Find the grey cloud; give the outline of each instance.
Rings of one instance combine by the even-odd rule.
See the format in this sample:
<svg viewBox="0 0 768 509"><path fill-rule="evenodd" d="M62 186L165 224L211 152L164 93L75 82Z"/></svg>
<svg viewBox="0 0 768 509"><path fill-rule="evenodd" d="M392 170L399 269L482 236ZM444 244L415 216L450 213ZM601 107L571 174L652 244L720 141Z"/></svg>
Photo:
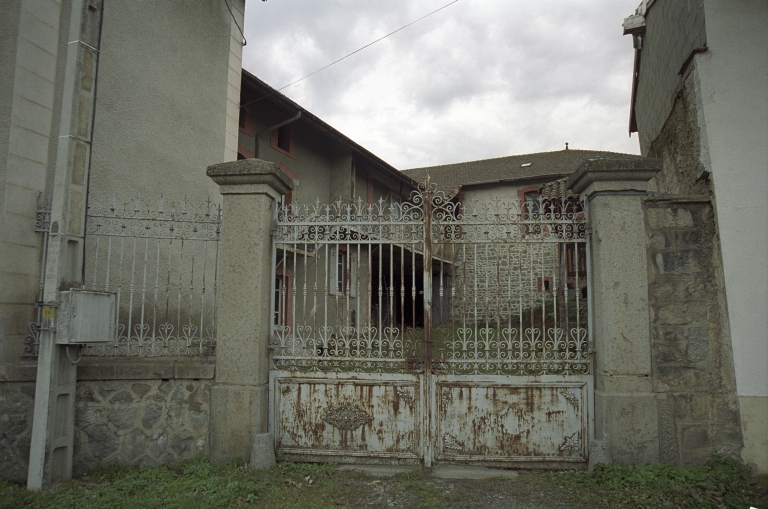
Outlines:
<svg viewBox="0 0 768 509"><path fill-rule="evenodd" d="M626 129L633 53L630 40L621 37L621 20L635 9L637 0L542 0L536 3L501 0L459 0L461 1L283 92L290 96L360 143L397 166L404 167L561 148L564 140L577 147L637 152L635 140L627 140ZM405 0L325 0L276 0L265 3L248 1L245 27L249 42L244 54L244 66L277 88L311 72L447 2L409 2ZM386 78L387 90L366 88ZM475 119L484 119L484 125L470 126Z"/></svg>

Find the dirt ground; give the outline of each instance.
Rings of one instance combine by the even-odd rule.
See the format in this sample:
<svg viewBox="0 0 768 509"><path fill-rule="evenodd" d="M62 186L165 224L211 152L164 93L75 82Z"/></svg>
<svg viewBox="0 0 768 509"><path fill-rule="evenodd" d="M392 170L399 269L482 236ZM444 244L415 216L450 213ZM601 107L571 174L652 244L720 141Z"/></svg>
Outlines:
<svg viewBox="0 0 768 509"><path fill-rule="evenodd" d="M565 486L559 486L549 480L545 482L540 473L532 472L521 472L511 478L493 477L482 479L451 478L445 479L424 471L418 470L390 475L378 475L374 473L353 470L344 472L339 478L339 482L354 493L354 499L349 501L349 507L420 509L427 508L456 509L581 509L594 508L596 504L577 501Z"/></svg>

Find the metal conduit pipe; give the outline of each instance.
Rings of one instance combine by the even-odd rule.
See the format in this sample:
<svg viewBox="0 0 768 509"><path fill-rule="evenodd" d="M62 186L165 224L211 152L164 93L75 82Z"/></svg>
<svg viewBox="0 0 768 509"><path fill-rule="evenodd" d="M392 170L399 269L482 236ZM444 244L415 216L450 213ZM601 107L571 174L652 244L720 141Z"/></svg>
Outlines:
<svg viewBox="0 0 768 509"><path fill-rule="evenodd" d="M277 129L294 122L300 119L302 114L300 109L296 114L296 115L291 118L276 124L265 129L255 134L255 157L258 158L260 150L260 136L265 133L270 132Z"/></svg>

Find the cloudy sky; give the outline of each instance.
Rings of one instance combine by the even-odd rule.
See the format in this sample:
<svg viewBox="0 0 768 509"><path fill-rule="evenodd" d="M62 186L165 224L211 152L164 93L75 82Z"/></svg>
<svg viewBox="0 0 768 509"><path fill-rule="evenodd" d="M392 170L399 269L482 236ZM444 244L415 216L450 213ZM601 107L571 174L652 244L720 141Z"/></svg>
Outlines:
<svg viewBox="0 0 768 509"><path fill-rule="evenodd" d="M283 93L392 165L401 169L543 151L562 150L566 141L573 148L639 153L637 135L629 139L627 131L633 59L631 38L622 36L621 21L633 12L640 0L461 0L287 89ZM452 0L248 0L246 5L244 67L277 89L298 79L444 5Z"/></svg>

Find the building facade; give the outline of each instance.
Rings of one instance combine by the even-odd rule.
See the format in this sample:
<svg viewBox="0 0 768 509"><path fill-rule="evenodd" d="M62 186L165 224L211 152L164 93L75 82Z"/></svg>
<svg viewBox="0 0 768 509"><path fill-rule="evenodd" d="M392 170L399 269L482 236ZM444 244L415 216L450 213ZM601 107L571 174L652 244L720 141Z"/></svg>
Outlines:
<svg viewBox="0 0 768 509"><path fill-rule="evenodd" d="M131 203L134 198L196 201L218 196L216 187L205 175L206 165L236 158L244 2L237 0L180 5L165 3L124 2L108 3L97 0L32 1L14 0L4 3L0 27L0 155L0 409L0 461L4 466L3 477L20 480L27 476L34 405L37 358L24 355L31 324L40 319L40 302L53 302L57 292L83 284L87 209L96 195L114 195ZM182 459L205 447L200 404L205 405L205 382L196 383L198 425L191 425L186 413L166 421L169 401L155 408L156 417L147 417L145 396L160 386L161 379L142 368L130 370L120 405L102 390L114 383L115 373L90 373L81 365L78 401L75 469L80 470L100 461L148 461L143 453L125 456L121 444L130 435L146 442L155 434L164 446L154 456L169 454ZM178 387L195 386L190 373L161 377ZM57 394L74 407L74 388ZM134 416L134 421L114 422L118 413ZM81 408L102 401L106 407L98 411ZM176 453L164 445L171 438L178 441ZM94 394L90 404L82 400L82 391ZM92 417L99 413L104 418L83 420L81 410ZM165 388L156 394L158 402L167 396ZM67 432L69 443L61 446L71 450L73 436ZM65 422L75 415L57 417Z"/></svg>

